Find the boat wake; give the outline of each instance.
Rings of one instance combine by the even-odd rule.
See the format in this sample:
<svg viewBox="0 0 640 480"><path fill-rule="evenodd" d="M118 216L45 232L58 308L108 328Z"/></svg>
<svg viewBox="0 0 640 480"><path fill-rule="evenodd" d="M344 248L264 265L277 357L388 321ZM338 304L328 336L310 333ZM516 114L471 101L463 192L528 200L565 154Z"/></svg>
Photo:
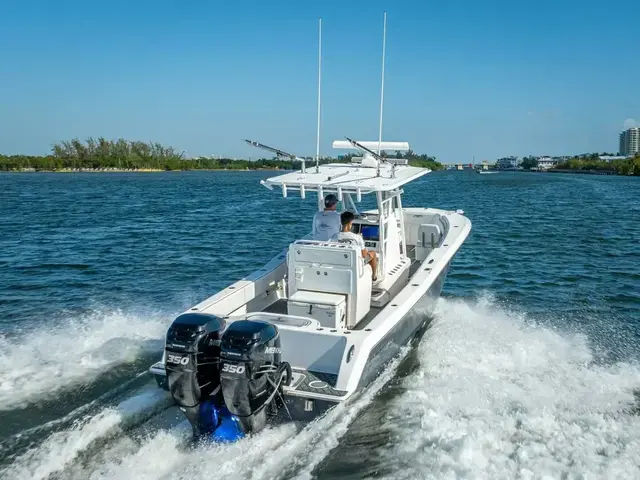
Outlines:
<svg viewBox="0 0 640 480"><path fill-rule="evenodd" d="M473 302L446 300L440 302L437 317L418 350L419 368L403 381L403 393L390 403L382 427L394 441L378 448L381 465L392 464L391 478L640 478L640 420L637 403L640 386L640 368L637 362L603 364L596 362L587 338L581 335L561 333L535 325L524 316L498 307L490 298L485 297Z"/></svg>
<svg viewBox="0 0 640 480"><path fill-rule="evenodd" d="M171 406L173 402L164 391L157 389L148 389L144 392L133 396L115 406L103 409L94 415L88 415L77 418L69 428L49 434L42 442L11 458L11 464L0 471L0 478L25 479L46 479L54 474L58 474L68 468L75 469L82 468L85 456L90 455L92 451L99 452L109 440L120 438L127 429L142 423Z"/></svg>
<svg viewBox="0 0 640 480"><path fill-rule="evenodd" d="M221 475L229 479L311 478L312 471L338 444L354 419L375 397L380 390L390 380L405 354L405 350L363 394L344 404L339 405L320 418L298 430L295 425L290 424L268 429L230 445L211 445L188 449L184 447L191 430L184 423L174 430L158 432L138 448L119 458L111 456L97 462L92 472L83 471L79 478L118 478L155 479L162 478L202 480Z"/></svg>
<svg viewBox="0 0 640 480"><path fill-rule="evenodd" d="M536 324L524 315L499 307L489 296L474 300L440 300L436 317L419 346L408 355L409 348L386 369L370 388L310 424L272 427L230 445L190 445L191 428L177 409L166 407L172 402L166 392L153 388L112 408L106 408L64 427L13 459L0 477L44 479L53 476L74 479L130 478L145 479L203 479L221 475L231 479L311 478L337 472L346 477L368 471L380 478L560 478L640 478L640 418L636 401L640 385L640 367L636 362L606 363L596 358L586 336L553 330ZM343 444L350 450L343 466L340 454L325 460Z"/></svg>
<svg viewBox="0 0 640 480"><path fill-rule="evenodd" d="M156 314L146 318L140 315L127 314L120 311L97 312L82 318L72 318L53 326L48 325L38 330L21 332L16 336L0 335L0 364L11 367L0 370L0 411L18 409L57 397L62 390L93 380L103 372L118 365L135 361L144 352L161 352L168 317Z"/></svg>
<svg viewBox="0 0 640 480"><path fill-rule="evenodd" d="M164 395L164 400L171 399L165 392L157 389L129 400L117 408L108 408L93 416L83 419L67 430L52 434L38 446L17 457L0 475L18 479L45 479L54 474L69 478L86 479L119 478L154 479L165 478L190 479L205 479L220 475L232 479L254 479L291 477L310 478L313 470L339 442L356 416L369 404L388 381L406 353L405 350L373 384L371 388L351 401L337 406L322 417L303 427L290 424L270 428L230 445L209 445L189 446L191 428L177 409L171 409L173 418L182 420L177 425L167 429L160 429L144 435L132 435L124 431L135 422L149 418L151 411L158 411L158 405L167 406L155 396Z"/></svg>

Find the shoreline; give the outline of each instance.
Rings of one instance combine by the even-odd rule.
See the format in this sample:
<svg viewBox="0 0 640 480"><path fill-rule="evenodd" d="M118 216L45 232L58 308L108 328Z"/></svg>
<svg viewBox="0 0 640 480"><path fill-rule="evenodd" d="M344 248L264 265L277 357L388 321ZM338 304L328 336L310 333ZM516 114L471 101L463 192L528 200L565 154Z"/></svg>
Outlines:
<svg viewBox="0 0 640 480"><path fill-rule="evenodd" d="M147 168L137 169L109 168L110 169L71 169L47 170L38 170L30 168L7 170L0 170L0 174L7 173L70 173L142 173L183 172L196 172L200 171L213 172L245 172L268 171L290 171L287 169L279 168L244 168L240 169L226 168L216 168L178 169L172 170ZM529 170L491 169L486 171L491 172L514 172L537 173L561 173L589 175L622 176L634 176L632 175L625 175L613 170L573 169L551 169L542 170ZM442 169L441 171L454 170L452 169ZM431 170L435 172L439 170Z"/></svg>
<svg viewBox="0 0 640 480"><path fill-rule="evenodd" d="M591 170L571 169L550 169L545 171L533 172L536 173L560 173L583 174L599 175L616 176L633 176L631 175L624 175L614 170L597 170L589 169Z"/></svg>
<svg viewBox="0 0 640 480"><path fill-rule="evenodd" d="M263 171L284 171L287 169L272 168L240 169L206 169L190 169L184 170L178 169L174 170L154 169L88 169L80 169L72 170L68 169L58 170L43 170L27 169L5 170L0 170L0 173L151 173L174 172L182 172L215 171L238 172Z"/></svg>
<svg viewBox="0 0 640 480"><path fill-rule="evenodd" d="M618 172L614 170L593 170L571 169L553 169L539 170L521 169L523 170L505 169L502 170L498 169L486 171L491 172L499 173L497 172L514 173L537 173L541 174L546 173L558 173L579 174L583 174L611 176L634 176L632 175L625 175Z"/></svg>

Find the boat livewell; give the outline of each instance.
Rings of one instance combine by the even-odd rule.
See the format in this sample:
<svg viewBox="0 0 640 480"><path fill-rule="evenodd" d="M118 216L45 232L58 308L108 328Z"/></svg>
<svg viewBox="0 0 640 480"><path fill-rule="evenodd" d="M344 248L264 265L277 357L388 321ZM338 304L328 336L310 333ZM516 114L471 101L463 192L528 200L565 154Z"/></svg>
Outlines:
<svg viewBox="0 0 640 480"><path fill-rule="evenodd" d="M363 142L349 139L333 142L333 148L355 150L361 155L346 163L319 165L320 89L318 93L318 136L315 167L307 169L303 158L254 142L249 144L301 162L301 170L275 176L261 182L269 190L316 200L319 211L323 209L325 194L336 194L342 209L357 214L351 232L362 236L366 247L378 255L377 279L373 283L371 267L363 258L360 248L350 243L314 240L311 234L295 241L259 269L198 304L176 318L168 330L162 360L149 368L160 386L168 390L193 427L195 436L230 442L263 428L268 421L307 421L348 400L370 384L403 347L422 333L441 291L452 259L470 233L471 222L459 211L403 206L403 186L431 172L426 168L412 166L405 160L384 157L382 151L409 151L409 143L382 141L382 93L379 141ZM369 198L374 208L358 210Z"/></svg>

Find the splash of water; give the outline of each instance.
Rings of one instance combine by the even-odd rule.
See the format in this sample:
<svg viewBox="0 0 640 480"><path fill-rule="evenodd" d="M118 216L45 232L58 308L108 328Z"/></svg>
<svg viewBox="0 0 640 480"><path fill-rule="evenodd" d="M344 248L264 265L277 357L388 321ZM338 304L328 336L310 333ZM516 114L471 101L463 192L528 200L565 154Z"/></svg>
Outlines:
<svg viewBox="0 0 640 480"><path fill-rule="evenodd" d="M153 351L162 349L161 341L168 323L166 318L156 314L150 318L115 311L106 313L100 312L81 318L71 318L57 325L24 333L15 339L0 335L0 364L11 367L0 370L0 410L10 410L41 402L56 395L62 389L95 379L97 375L120 364L133 361L144 351Z"/></svg>
<svg viewBox="0 0 640 480"><path fill-rule="evenodd" d="M640 419L636 411L634 393L640 389L640 367L633 363L596 364L585 336L557 332L534 325L523 316L500 308L487 297L473 303L456 300L440 301L437 320L418 349L421 367L404 381L405 392L392 403L382 428L391 433L392 443L378 449L383 461L395 466L392 478L593 478L640 478Z"/></svg>
<svg viewBox="0 0 640 480"><path fill-rule="evenodd" d="M0 472L1 478L44 480L57 473L61 472L76 460L97 442L103 442L119 434L124 430L135 424L142 422L166 408L172 403L171 399L163 390L153 389L131 397L114 407L103 409L96 415L79 418L70 428L52 433L41 444L26 451L20 455L6 468Z"/></svg>
<svg viewBox="0 0 640 480"><path fill-rule="evenodd" d="M357 415L372 401L383 386L393 377L393 373L406 353L408 348L381 375L363 394L344 404L339 405L298 432L295 426L290 424L268 429L229 445L202 446L192 450L181 448L190 430L162 431L156 433L139 447L120 455L105 455L101 458L94 458L92 470L84 469L77 478L88 478L95 480L106 478L136 478L142 480L164 478L187 480L206 479L223 476L228 479L263 479L295 476L309 479L314 468L339 442Z"/></svg>
<svg viewBox="0 0 640 480"><path fill-rule="evenodd" d="M500 308L487 296L477 301L445 300L440 302L437 317L417 351L420 366L400 383L401 394L385 405L386 414L375 421L390 440L369 452L391 478L638 478L640 470L640 422L633 392L640 390L640 367L633 363L598 363L585 336L555 331L532 323L526 316ZM320 463L338 446L356 418L374 401L380 389L394 376L401 357L366 391L351 402L339 406L298 432L292 424L269 429L231 445L182 448L190 429L157 432L142 441L117 442L84 460L81 467L75 459L87 444L109 436L113 426L107 417L95 417L78 429L72 430L16 463L22 469L10 472L52 472L61 466L51 455L66 458L64 472L71 478L203 479L222 475L226 478L310 478ZM69 446L60 453L50 448L53 444Z"/></svg>

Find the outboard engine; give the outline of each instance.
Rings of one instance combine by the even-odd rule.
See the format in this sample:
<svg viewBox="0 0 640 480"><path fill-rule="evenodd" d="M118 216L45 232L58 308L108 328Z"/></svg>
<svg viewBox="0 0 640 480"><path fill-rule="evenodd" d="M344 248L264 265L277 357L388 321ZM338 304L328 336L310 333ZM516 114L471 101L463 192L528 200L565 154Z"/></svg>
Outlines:
<svg viewBox="0 0 640 480"><path fill-rule="evenodd" d="M264 427L267 413L275 415L282 398L282 386L290 383L292 377L291 368L288 363L281 360L281 347L278 329L275 325L262 321L240 320L231 323L222 337L220 357L220 379L222 393L226 407L239 421L245 433L259 431Z"/></svg>
<svg viewBox="0 0 640 480"><path fill-rule="evenodd" d="M211 432L219 426L217 404L221 404L219 367L220 355L220 341L226 321L213 315L200 313L186 313L177 317L167 332L165 352L165 366L169 391L177 404L185 414L193 427L195 437ZM214 409L213 416L210 412Z"/></svg>

